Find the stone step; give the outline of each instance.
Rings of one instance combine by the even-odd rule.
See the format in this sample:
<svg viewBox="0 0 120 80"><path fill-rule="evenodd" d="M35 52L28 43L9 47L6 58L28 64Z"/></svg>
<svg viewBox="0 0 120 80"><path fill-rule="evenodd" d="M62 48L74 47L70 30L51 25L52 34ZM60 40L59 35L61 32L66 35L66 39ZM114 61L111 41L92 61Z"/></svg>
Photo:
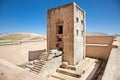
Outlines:
<svg viewBox="0 0 120 80"><path fill-rule="evenodd" d="M78 64L77 65L77 66L70 65L66 62L62 62L62 65L59 67L64 68L65 68L73 70L75 70L79 69L82 65L88 61L90 60L87 58L85 59L80 60Z"/></svg>
<svg viewBox="0 0 120 80"><path fill-rule="evenodd" d="M46 63L41 63L37 62L37 63L34 64L36 65L44 65Z"/></svg>
<svg viewBox="0 0 120 80"><path fill-rule="evenodd" d="M83 61L85 62L81 65L76 66L78 67L77 70L77 72L81 72L81 70L84 70L85 72L87 65L88 67L92 65L90 64L94 62L90 62L88 59L87 61Z"/></svg>
<svg viewBox="0 0 120 80"><path fill-rule="evenodd" d="M97 62L99 60L94 59L86 58L82 64L80 62L77 67L77 71L78 71L84 68L85 69L92 65L92 64Z"/></svg>
<svg viewBox="0 0 120 80"><path fill-rule="evenodd" d="M40 57L48 57L50 55L48 54L41 54Z"/></svg>
<svg viewBox="0 0 120 80"><path fill-rule="evenodd" d="M34 65L34 67L43 67L45 65Z"/></svg>
<svg viewBox="0 0 120 80"><path fill-rule="evenodd" d="M57 78L56 78L51 76L48 80L62 80Z"/></svg>
<svg viewBox="0 0 120 80"><path fill-rule="evenodd" d="M32 72L40 73L39 72L38 70L32 70Z"/></svg>
<svg viewBox="0 0 120 80"><path fill-rule="evenodd" d="M39 67L37 68L42 67L45 65L34 65L34 67Z"/></svg>
<svg viewBox="0 0 120 80"><path fill-rule="evenodd" d="M90 80L92 79L87 79L90 74L95 67L95 64L97 63L93 63L89 68L85 70L85 73L81 75L80 80Z"/></svg>
<svg viewBox="0 0 120 80"><path fill-rule="evenodd" d="M31 68L31 70L39 73L39 71L42 69Z"/></svg>
<svg viewBox="0 0 120 80"><path fill-rule="evenodd" d="M33 71L39 73L41 70L43 66L44 65L35 65L34 67L30 68L32 72Z"/></svg>
<svg viewBox="0 0 120 80"><path fill-rule="evenodd" d="M85 58L85 59L80 60L76 67L76 70L80 68L80 66L81 68L83 64L89 61L89 58Z"/></svg>
<svg viewBox="0 0 120 80"><path fill-rule="evenodd" d="M66 75L67 75L75 77L80 78L83 73L85 73L85 71L89 69L89 67L96 61L92 60L94 61L90 60L84 60L82 64L81 63L77 65L79 66L76 67L79 67L75 70L66 69L62 68L59 68L55 71Z"/></svg>
<svg viewBox="0 0 120 80"><path fill-rule="evenodd" d="M73 70L66 69L60 68L59 68L55 71L59 73L60 73L71 76L79 78L80 76L81 78L81 75L75 71Z"/></svg>
<svg viewBox="0 0 120 80"><path fill-rule="evenodd" d="M36 63L33 65L44 65L46 63Z"/></svg>
<svg viewBox="0 0 120 80"><path fill-rule="evenodd" d="M58 73L58 72L52 74L51 76L59 80L86 80L89 75L95 67L95 64L97 63L94 63L91 65L90 66L87 70L86 68L84 75L83 73L80 78L78 78L68 75L62 73Z"/></svg>
<svg viewBox="0 0 120 80"><path fill-rule="evenodd" d="M39 72L33 71L31 69L30 73L31 72L37 75Z"/></svg>
<svg viewBox="0 0 120 80"><path fill-rule="evenodd" d="M51 75L51 76L57 79L62 80L79 80L79 78L74 77L60 73L56 72Z"/></svg>
<svg viewBox="0 0 120 80"><path fill-rule="evenodd" d="M33 67L33 69L37 69L38 70L42 69L42 67Z"/></svg>
<svg viewBox="0 0 120 80"><path fill-rule="evenodd" d="M40 63L44 64L46 62L42 60L35 63Z"/></svg>
<svg viewBox="0 0 120 80"><path fill-rule="evenodd" d="M30 68L33 70L39 70L43 68L32 67L34 68Z"/></svg>

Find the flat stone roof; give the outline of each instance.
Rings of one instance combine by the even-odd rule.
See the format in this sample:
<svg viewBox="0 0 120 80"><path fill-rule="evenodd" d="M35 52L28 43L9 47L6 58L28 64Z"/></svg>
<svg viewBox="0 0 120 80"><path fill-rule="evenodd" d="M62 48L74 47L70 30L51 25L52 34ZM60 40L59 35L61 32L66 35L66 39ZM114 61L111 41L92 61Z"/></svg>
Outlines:
<svg viewBox="0 0 120 80"><path fill-rule="evenodd" d="M85 12L83 9L78 6L75 2L71 2L71 3L66 4L54 7L55 8L49 8L48 11L51 10L52 10L65 7L70 5L74 5L78 7L81 11Z"/></svg>

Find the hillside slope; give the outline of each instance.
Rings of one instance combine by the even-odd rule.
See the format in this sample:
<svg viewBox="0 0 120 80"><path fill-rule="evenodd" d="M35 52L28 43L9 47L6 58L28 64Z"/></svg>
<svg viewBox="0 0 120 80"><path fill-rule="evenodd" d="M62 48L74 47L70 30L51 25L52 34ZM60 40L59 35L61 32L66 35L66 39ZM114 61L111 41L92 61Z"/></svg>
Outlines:
<svg viewBox="0 0 120 80"><path fill-rule="evenodd" d="M40 40L45 40L46 38L46 34L42 34L28 33L16 33L12 34L4 34L0 35L0 44L9 43L19 42L23 41L27 41Z"/></svg>

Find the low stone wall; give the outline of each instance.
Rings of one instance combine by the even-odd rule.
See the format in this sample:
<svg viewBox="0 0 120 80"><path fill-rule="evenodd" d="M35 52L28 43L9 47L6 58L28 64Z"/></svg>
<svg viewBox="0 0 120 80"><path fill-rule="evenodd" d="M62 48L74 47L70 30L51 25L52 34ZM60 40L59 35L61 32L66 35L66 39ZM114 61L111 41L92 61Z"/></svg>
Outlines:
<svg viewBox="0 0 120 80"><path fill-rule="evenodd" d="M39 50L46 49L46 41L34 41L30 42L25 42L18 44L14 44L0 45L0 58L1 58L10 62L14 64L18 64L16 65L21 64L27 62L28 62L29 58L29 51L34 51Z"/></svg>
<svg viewBox="0 0 120 80"><path fill-rule="evenodd" d="M107 60L110 54L110 53L112 46L102 45L87 45L86 48L86 56L94 58L102 59Z"/></svg>
<svg viewBox="0 0 120 80"><path fill-rule="evenodd" d="M110 54L111 50L113 46L112 45L113 42L115 37L113 36L87 36L86 39L86 55L87 57L91 57L101 59L107 60Z"/></svg>
<svg viewBox="0 0 120 80"><path fill-rule="evenodd" d="M105 44L112 45L113 41L115 37L113 36L87 36L86 39L86 44Z"/></svg>
<svg viewBox="0 0 120 80"><path fill-rule="evenodd" d="M46 49L41 50L31 51L29 51L29 61L38 60L40 55L43 53L41 52L46 52Z"/></svg>

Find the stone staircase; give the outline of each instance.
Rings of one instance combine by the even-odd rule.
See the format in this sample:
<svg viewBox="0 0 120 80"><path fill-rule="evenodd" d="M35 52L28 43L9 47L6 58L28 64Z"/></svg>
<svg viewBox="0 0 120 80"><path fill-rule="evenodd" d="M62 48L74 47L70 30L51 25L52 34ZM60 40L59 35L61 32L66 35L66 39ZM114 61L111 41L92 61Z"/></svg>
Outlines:
<svg viewBox="0 0 120 80"><path fill-rule="evenodd" d="M46 63L46 61L53 59L53 58L62 54L60 51L55 50L51 50L50 53L44 52L39 56L39 60L34 60L32 64L33 65L27 65L27 66L30 70L28 71L35 73L36 74L40 73L41 70Z"/></svg>
<svg viewBox="0 0 120 80"><path fill-rule="evenodd" d="M36 74L40 72L45 63L46 62L41 60L37 62L36 62L33 67L30 68L30 72L36 73Z"/></svg>
<svg viewBox="0 0 120 80"><path fill-rule="evenodd" d="M42 53L39 57L40 60L47 61L49 56L50 55L46 52Z"/></svg>
<svg viewBox="0 0 120 80"><path fill-rule="evenodd" d="M43 52L39 58L39 60L35 60L33 64L33 67L28 67L30 68L30 72L32 72L36 74L38 74L41 70L42 68L45 64L49 55L47 52L44 52L44 54Z"/></svg>

